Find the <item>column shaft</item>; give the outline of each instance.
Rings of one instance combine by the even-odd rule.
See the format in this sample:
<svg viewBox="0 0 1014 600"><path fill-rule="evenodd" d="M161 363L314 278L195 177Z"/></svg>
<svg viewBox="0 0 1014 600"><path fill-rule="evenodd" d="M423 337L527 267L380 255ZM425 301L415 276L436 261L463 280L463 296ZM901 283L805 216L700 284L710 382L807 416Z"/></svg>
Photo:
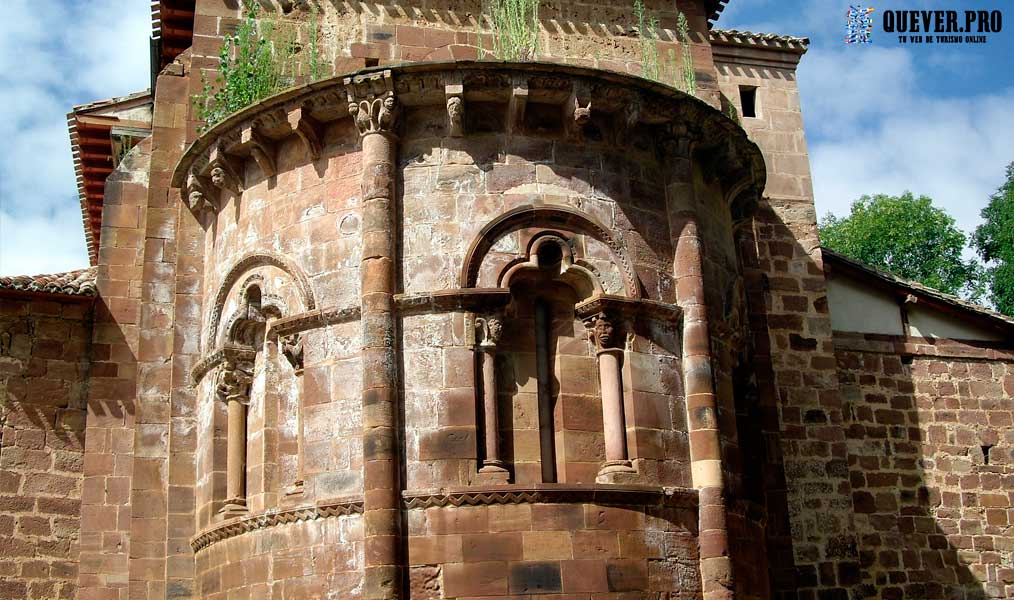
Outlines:
<svg viewBox="0 0 1014 600"><path fill-rule="evenodd" d="M623 395L620 366L620 356L623 350L615 349L599 351L598 357L604 427L605 447L607 463L627 461L628 457L626 439L626 432L623 408Z"/></svg>
<svg viewBox="0 0 1014 600"><path fill-rule="evenodd" d="M394 259L395 255L395 228L394 215L396 143L392 135L385 131L369 131L362 136L363 176L362 184L363 202L363 243L361 271L363 346L362 350L363 370L364 523L365 565L363 596L368 600L401 598L400 535L400 472L398 453L396 365L395 340L396 332L393 296L395 289Z"/></svg>
<svg viewBox="0 0 1014 600"><path fill-rule="evenodd" d="M245 501L246 437L246 405L237 399L230 399L227 403L228 419L227 442L227 504L241 506Z"/></svg>

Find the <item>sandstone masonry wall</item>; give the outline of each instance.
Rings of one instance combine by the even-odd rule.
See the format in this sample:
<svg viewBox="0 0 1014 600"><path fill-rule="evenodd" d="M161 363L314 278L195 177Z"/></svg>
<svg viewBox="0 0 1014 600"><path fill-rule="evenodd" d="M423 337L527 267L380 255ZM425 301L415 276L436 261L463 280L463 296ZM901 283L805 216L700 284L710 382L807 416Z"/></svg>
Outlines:
<svg viewBox="0 0 1014 600"><path fill-rule="evenodd" d="M0 597L4 600L76 598L79 551L79 538L85 443L85 406L90 368L104 368L92 363L92 299L50 295L18 296L4 292L0 299L0 508Z"/></svg>
<svg viewBox="0 0 1014 600"><path fill-rule="evenodd" d="M862 573L861 590L865 597L894 598L1010 598L1014 591L1014 403L1014 351L977 343L835 332L836 358L845 407L849 470ZM824 417L818 413L806 413L803 421L817 423Z"/></svg>

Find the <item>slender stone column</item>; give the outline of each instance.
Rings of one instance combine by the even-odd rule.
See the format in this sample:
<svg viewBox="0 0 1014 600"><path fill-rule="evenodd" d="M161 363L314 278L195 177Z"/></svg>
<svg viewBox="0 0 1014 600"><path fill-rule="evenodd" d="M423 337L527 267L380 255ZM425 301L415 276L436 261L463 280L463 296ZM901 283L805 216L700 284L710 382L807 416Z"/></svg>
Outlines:
<svg viewBox="0 0 1014 600"><path fill-rule="evenodd" d="M298 394L296 411L297 409L297 469L296 478L287 492L288 496L302 493L304 486L304 454L305 450L304 433L305 424L303 411L304 399L304 381L303 377L304 369L303 355L304 351L304 334L296 333L279 338L278 345L283 355L293 368L297 378Z"/></svg>
<svg viewBox="0 0 1014 600"><path fill-rule="evenodd" d="M394 296L395 224L394 220L397 142L394 134L398 108L389 71L348 80L349 111L361 135L362 149L362 222L361 297L363 382L364 520L365 567L363 597L368 600L401 598L402 569L401 564L400 466L398 454L397 403Z"/></svg>
<svg viewBox="0 0 1014 600"><path fill-rule="evenodd" d="M618 483L622 479L629 480L629 475L636 473L629 459L627 445L621 367L623 349L615 346L616 336L612 320L605 313L599 313L585 323L591 328L598 360L606 458L596 478L598 483Z"/></svg>
<svg viewBox="0 0 1014 600"><path fill-rule="evenodd" d="M487 483L507 483L509 479L509 472L500 456L499 429L496 377L495 363L496 357L496 347L502 331L502 319L498 316L475 318L475 324L481 372L482 401L484 421L484 436L485 454L482 466L479 470L481 480Z"/></svg>
<svg viewBox="0 0 1014 600"><path fill-rule="evenodd" d="M217 393L227 405L227 460L226 469L227 489L225 502L220 512L226 519L246 513L246 444L247 406L252 378L253 364L227 358L219 374L217 385Z"/></svg>
<svg viewBox="0 0 1014 600"><path fill-rule="evenodd" d="M676 276L679 301L684 311L683 362L693 484L699 491L699 532L702 581L705 600L719 600L733 597L734 583L728 538L720 439L707 307L705 297L701 251L702 244L694 215L685 213L679 216L676 250Z"/></svg>

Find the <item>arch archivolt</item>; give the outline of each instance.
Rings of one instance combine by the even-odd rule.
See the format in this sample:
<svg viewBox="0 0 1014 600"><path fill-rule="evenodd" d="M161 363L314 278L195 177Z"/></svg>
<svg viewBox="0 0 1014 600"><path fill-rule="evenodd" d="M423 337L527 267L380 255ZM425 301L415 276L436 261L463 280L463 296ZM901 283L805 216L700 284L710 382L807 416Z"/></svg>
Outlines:
<svg viewBox="0 0 1014 600"><path fill-rule="evenodd" d="M560 275L566 280L573 281L579 290L591 285L590 293L613 293L633 299L641 299L641 286L623 241L589 215L568 206L538 206L530 205L513 209L495 218L482 228L466 253L460 281L461 288L490 287L508 287L510 278L528 269L539 268L539 251L548 243L559 245L562 256ZM503 253L496 250L510 245L502 242L509 234L519 233L524 245L523 253L504 260ZM499 261L491 257L498 253Z"/></svg>
<svg viewBox="0 0 1014 600"><path fill-rule="evenodd" d="M297 312L309 311L316 308L316 300L306 274L293 261L277 253L253 253L245 256L235 263L225 275L214 299L207 329L205 333L205 351L224 346L230 336L237 334L238 324L250 319L264 320L289 316ZM250 295L253 289L257 290L257 306L253 308ZM251 310L258 310L258 315L251 314ZM222 318L226 316L225 326Z"/></svg>

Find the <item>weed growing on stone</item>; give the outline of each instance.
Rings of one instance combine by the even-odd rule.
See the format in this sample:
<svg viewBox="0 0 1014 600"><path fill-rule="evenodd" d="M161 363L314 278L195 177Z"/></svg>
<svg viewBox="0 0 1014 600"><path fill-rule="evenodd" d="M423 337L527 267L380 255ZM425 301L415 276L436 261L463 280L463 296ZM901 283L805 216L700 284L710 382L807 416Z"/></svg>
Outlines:
<svg viewBox="0 0 1014 600"><path fill-rule="evenodd" d="M539 10L539 0L493 0L489 17L493 31L492 41L493 45L492 54L498 59L508 61L525 61L532 60L537 56L539 28L538 14Z"/></svg>

